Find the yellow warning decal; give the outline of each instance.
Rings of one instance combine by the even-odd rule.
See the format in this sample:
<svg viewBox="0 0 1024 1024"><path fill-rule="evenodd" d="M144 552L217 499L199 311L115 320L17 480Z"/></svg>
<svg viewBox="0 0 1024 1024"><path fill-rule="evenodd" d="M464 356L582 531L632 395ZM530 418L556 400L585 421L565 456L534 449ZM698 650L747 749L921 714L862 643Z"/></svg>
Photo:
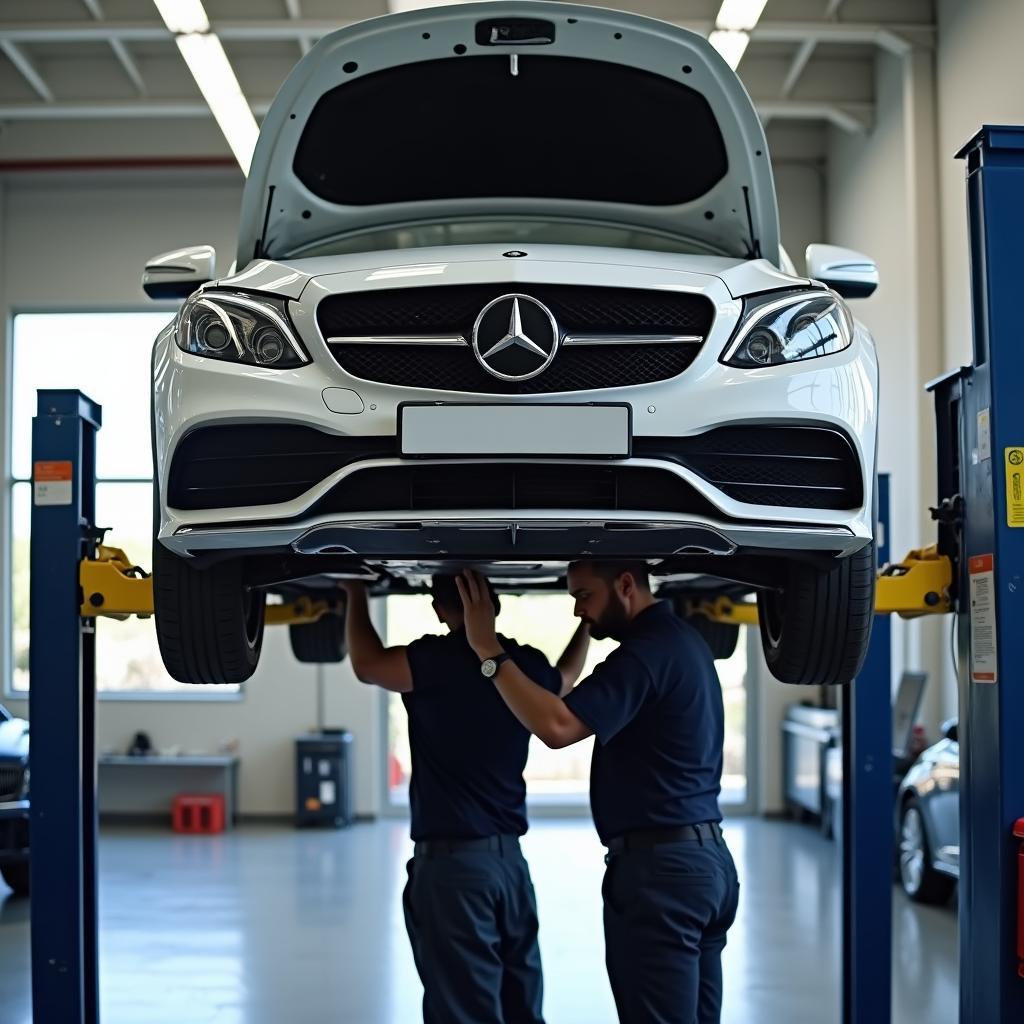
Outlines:
<svg viewBox="0 0 1024 1024"><path fill-rule="evenodd" d="M1006 489L1006 504L1007 524L1011 527L1024 527L1024 446L1012 446L1004 449L1005 459Z"/></svg>

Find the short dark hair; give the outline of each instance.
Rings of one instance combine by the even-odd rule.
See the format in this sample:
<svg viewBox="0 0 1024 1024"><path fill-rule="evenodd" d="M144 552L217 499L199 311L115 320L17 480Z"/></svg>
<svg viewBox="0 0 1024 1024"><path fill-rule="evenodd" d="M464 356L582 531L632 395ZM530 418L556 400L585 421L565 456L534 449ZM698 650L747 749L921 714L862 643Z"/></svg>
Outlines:
<svg viewBox="0 0 1024 1024"><path fill-rule="evenodd" d="M446 572L433 575L431 583L431 596L436 604L449 610L461 612L463 608L462 600L456 582L459 573ZM500 600L491 582L484 577L495 611L496 617L500 612Z"/></svg>
<svg viewBox="0 0 1024 1024"><path fill-rule="evenodd" d="M649 569L646 562L639 560L598 560L582 559L570 563L569 569L578 566L585 566L591 570L610 585L620 576L626 572L630 573L640 589L650 591Z"/></svg>

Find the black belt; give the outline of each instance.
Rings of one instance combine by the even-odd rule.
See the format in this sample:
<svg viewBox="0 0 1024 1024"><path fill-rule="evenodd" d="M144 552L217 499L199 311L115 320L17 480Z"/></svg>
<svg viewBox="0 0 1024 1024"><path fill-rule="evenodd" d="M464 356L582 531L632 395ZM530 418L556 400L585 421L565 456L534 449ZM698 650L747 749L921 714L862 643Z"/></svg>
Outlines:
<svg viewBox="0 0 1024 1024"><path fill-rule="evenodd" d="M458 839L438 839L417 841L414 845L414 856L433 856L458 852L495 852L505 855L519 850L519 837L514 835L494 835L489 837Z"/></svg>
<svg viewBox="0 0 1024 1024"><path fill-rule="evenodd" d="M633 849L649 849L658 845L677 842L704 842L705 840L719 842L722 838L722 830L717 822L703 822L682 826L632 831L612 839L607 843L608 853L617 853Z"/></svg>

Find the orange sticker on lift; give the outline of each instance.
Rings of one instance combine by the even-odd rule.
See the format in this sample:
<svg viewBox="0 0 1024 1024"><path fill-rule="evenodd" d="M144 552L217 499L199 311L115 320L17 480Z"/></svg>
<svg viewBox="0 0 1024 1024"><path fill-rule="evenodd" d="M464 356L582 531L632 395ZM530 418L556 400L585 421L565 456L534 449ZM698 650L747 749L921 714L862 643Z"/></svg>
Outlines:
<svg viewBox="0 0 1024 1024"><path fill-rule="evenodd" d="M38 506L47 505L71 505L73 496L73 466L71 461L35 461L33 468L33 486L34 504Z"/></svg>
<svg viewBox="0 0 1024 1024"><path fill-rule="evenodd" d="M970 589L971 663L971 680L978 683L997 683L997 654L994 561L992 553L970 557L968 563Z"/></svg>

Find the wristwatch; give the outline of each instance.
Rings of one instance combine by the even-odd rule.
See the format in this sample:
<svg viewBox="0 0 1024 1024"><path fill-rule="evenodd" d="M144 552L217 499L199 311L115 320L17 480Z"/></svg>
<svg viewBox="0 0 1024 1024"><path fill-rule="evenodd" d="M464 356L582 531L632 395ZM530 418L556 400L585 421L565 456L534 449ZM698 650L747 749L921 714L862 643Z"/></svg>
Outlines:
<svg viewBox="0 0 1024 1024"><path fill-rule="evenodd" d="M480 669L483 676L489 679L493 678L497 673L501 665L512 657L506 652L502 652L490 658L484 659L481 663Z"/></svg>

